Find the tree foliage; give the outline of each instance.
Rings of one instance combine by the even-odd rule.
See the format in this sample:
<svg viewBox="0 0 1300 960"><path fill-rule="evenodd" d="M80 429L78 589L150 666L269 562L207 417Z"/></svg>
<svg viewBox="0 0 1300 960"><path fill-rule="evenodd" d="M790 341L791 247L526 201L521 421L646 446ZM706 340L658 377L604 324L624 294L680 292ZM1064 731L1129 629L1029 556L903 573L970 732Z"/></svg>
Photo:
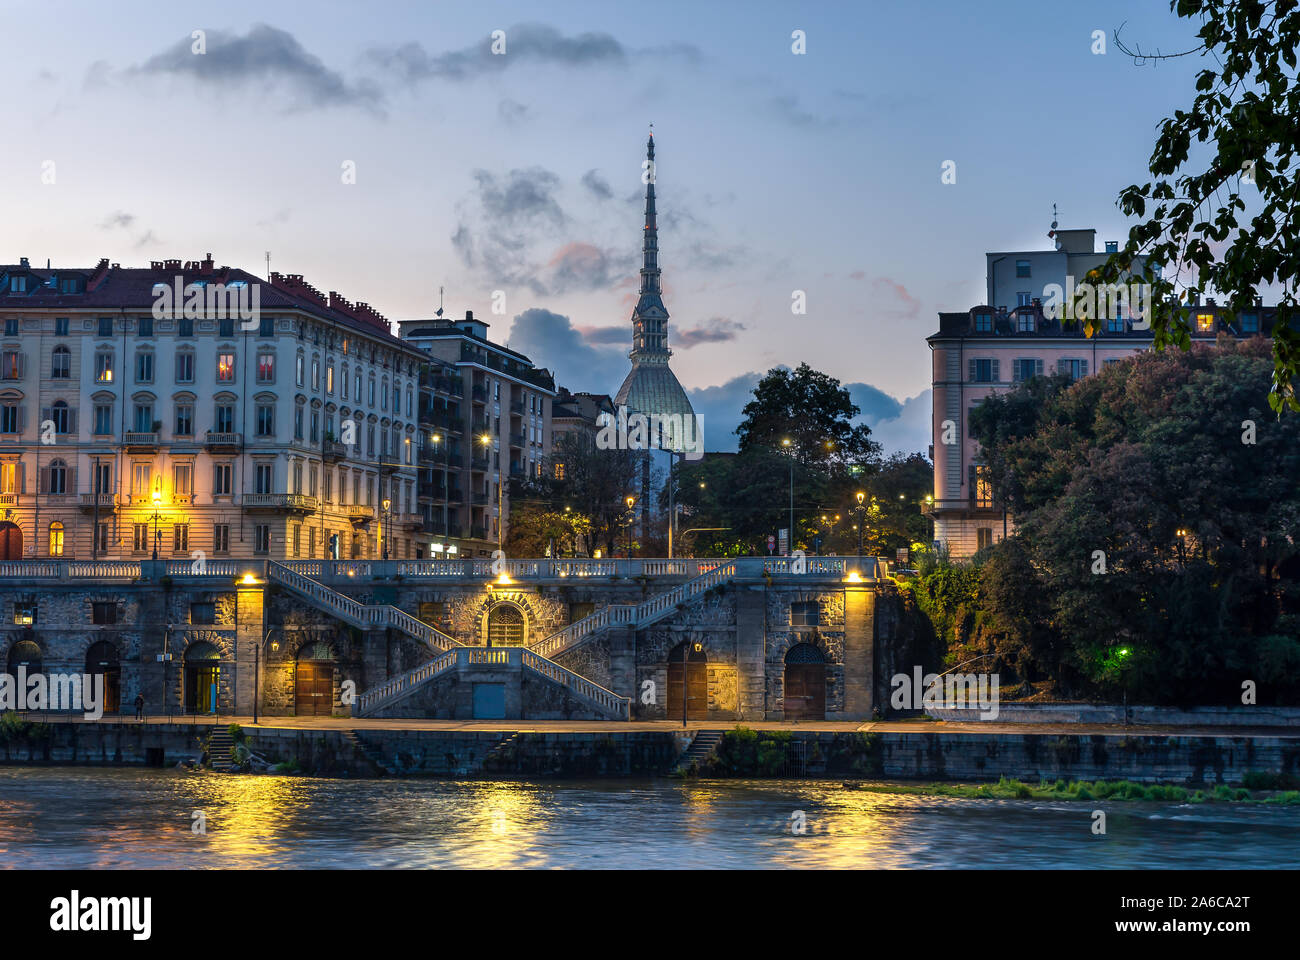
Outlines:
<svg viewBox="0 0 1300 960"><path fill-rule="evenodd" d="M1199 48L1188 52L1204 58L1191 105L1163 121L1148 164L1151 181L1128 186L1118 197L1123 212L1143 219L1131 228L1126 244L1088 279L1115 284L1131 271L1139 255L1148 258L1141 273L1153 289L1154 311L1151 321L1157 350L1173 344L1186 349L1190 342L1194 297L1213 292L1226 299L1231 323L1242 309L1253 307L1262 285L1280 284L1279 321L1272 332L1274 368L1268 394L1271 409L1300 409L1292 383L1300 357L1300 337L1291 325L1296 312L1296 284L1300 263L1300 221L1296 164L1300 141L1300 82L1295 74L1300 43L1300 3L1290 0L1170 0L1177 16L1200 21ZM1099 316L1086 321L1089 336L1099 329Z"/></svg>

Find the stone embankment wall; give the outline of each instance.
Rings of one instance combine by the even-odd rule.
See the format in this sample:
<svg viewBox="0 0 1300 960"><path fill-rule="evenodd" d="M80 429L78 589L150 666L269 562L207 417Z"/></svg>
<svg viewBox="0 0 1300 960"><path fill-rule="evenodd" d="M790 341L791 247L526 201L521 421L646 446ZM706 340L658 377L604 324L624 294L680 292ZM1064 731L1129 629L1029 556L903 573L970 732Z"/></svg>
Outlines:
<svg viewBox="0 0 1300 960"><path fill-rule="evenodd" d="M776 750L766 749L762 767L733 770L717 768L703 772L727 776L816 777L980 781L1008 777L1031 781L1042 779L1097 779L1179 783L1240 783L1248 771L1300 777L1300 738L1265 736L1042 734L891 732L871 733L782 730ZM582 733L565 732L370 730L278 728L245 727L251 751L274 763L289 762L302 772L323 776L417 775L457 777L617 777L661 775L670 773L688 742L680 732L602 730ZM212 724L50 723L42 736L0 743L0 763L74 765L173 765L198 758Z"/></svg>

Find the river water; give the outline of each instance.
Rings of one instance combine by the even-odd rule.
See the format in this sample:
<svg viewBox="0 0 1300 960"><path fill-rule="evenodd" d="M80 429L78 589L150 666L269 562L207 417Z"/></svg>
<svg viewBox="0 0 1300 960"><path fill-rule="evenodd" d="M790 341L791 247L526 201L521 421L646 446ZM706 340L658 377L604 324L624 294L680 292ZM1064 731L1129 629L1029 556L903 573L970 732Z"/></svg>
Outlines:
<svg viewBox="0 0 1300 960"><path fill-rule="evenodd" d="M4 767L0 769L0 863L9 868L743 868L1284 868L1300 862L1300 806L975 800L878 794L820 781L726 781L626 780L527 782L407 780L342 780L142 769ZM1094 807L1107 813L1107 834L1095 837L1091 830Z"/></svg>

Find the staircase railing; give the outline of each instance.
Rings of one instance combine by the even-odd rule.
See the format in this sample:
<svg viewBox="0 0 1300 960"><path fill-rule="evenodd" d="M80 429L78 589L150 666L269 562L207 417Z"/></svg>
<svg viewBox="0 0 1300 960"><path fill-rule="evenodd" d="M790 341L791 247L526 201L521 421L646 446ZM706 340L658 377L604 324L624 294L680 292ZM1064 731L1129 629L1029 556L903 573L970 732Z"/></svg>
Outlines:
<svg viewBox="0 0 1300 960"><path fill-rule="evenodd" d="M390 679L358 696L354 706L354 715L366 715L410 692L423 683L433 679L457 664L457 650L451 650L444 654Z"/></svg>
<svg viewBox="0 0 1300 960"><path fill-rule="evenodd" d="M522 649L522 665L566 687L572 693L615 718L622 720L631 720L631 698L623 697L528 649Z"/></svg>

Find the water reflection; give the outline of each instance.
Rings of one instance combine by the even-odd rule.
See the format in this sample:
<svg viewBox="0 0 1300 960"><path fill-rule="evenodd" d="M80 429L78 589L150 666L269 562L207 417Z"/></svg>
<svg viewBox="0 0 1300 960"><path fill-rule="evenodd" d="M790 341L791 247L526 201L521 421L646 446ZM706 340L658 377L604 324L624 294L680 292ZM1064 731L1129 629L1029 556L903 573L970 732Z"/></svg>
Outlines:
<svg viewBox="0 0 1300 960"><path fill-rule="evenodd" d="M809 781L755 782L624 781L544 782L359 781L93 768L0 768L0 861L9 867L140 868L154 867L485 868L621 867L630 868L789 867L793 868L1008 867L1293 867L1300 850L1300 808L1256 805L1109 804L1107 837L1090 834L1092 803L959 799L880 794ZM194 812L206 818L206 834L193 832Z"/></svg>

